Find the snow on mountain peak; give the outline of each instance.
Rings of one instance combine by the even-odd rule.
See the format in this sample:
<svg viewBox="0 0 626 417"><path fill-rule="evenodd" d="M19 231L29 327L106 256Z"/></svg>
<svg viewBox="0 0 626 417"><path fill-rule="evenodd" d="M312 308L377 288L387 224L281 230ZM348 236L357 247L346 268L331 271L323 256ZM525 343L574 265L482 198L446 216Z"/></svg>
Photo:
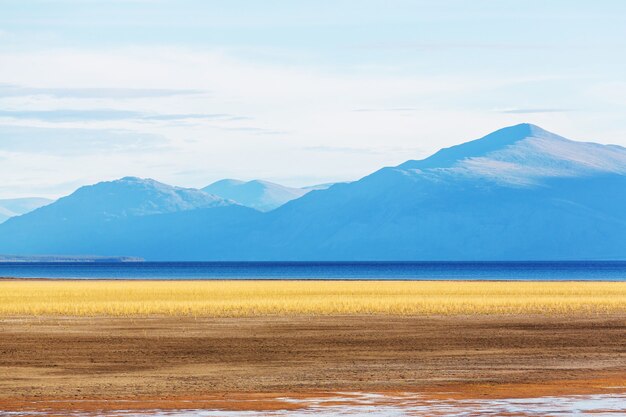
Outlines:
<svg viewBox="0 0 626 417"><path fill-rule="evenodd" d="M396 168L423 174L426 170L432 174L462 175L469 177L482 177L500 183L523 185L535 184L544 178L586 176L595 175L603 173L626 174L626 148L612 145L573 141L552 133L532 124L522 124L498 130L482 138L441 150L430 157L420 161L408 161Z"/></svg>

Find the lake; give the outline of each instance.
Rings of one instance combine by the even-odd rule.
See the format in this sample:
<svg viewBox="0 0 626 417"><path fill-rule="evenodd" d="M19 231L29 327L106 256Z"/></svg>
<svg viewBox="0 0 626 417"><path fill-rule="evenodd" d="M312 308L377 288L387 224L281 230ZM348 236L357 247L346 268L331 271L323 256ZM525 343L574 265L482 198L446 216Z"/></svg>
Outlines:
<svg viewBox="0 0 626 417"><path fill-rule="evenodd" d="M347 280L536 280L559 281L569 280L586 281L626 281L626 261L547 261L543 262L56 262L38 262L0 263L0 277L35 278L114 279L166 279L170 280L185 279L202 280L223 279L302 279Z"/></svg>

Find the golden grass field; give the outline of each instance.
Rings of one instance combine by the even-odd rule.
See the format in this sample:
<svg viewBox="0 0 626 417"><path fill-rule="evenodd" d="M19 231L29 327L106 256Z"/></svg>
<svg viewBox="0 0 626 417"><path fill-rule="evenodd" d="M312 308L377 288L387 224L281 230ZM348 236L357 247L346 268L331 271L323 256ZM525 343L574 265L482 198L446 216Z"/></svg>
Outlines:
<svg viewBox="0 0 626 417"><path fill-rule="evenodd" d="M626 313L626 282L469 282L447 281L251 281L84 281L0 280L0 316L39 315L96 316L142 316L157 315L223 317L238 317L268 315L338 315L365 314L414 315L517 314Z"/></svg>

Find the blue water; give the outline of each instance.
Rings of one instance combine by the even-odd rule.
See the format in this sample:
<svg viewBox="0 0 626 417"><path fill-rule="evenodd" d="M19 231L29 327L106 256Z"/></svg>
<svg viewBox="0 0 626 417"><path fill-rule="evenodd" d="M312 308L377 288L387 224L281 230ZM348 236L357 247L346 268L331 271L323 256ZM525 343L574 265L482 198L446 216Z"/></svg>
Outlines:
<svg viewBox="0 0 626 417"><path fill-rule="evenodd" d="M110 263L106 262L82 263L0 263L0 277L45 278L114 279L317 279L354 280L358 279L437 280L542 280L555 281L570 280L593 281L626 281L626 261L608 261L596 262L579 262L152 262Z"/></svg>

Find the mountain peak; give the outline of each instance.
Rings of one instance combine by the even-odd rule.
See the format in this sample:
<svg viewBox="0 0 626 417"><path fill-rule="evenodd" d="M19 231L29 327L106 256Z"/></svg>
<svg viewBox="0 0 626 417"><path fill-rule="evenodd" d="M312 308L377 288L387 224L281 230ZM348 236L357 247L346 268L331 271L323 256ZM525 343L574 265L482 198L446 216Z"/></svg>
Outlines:
<svg viewBox="0 0 626 417"><path fill-rule="evenodd" d="M568 140L536 125L528 123L523 123L502 128L491 133L479 139L461 144L456 146L461 147L471 144L477 145L479 144L484 146L486 151L489 147L488 144L496 147L496 149L489 149L490 150L495 150L499 147L503 147L514 144L520 141L530 138L542 138L556 140Z"/></svg>
<svg viewBox="0 0 626 417"><path fill-rule="evenodd" d="M289 187L263 180L253 180L246 182L226 179L215 182L204 188L203 191L234 201L242 205L262 211L270 211L292 200L301 197L310 190Z"/></svg>
<svg viewBox="0 0 626 417"><path fill-rule="evenodd" d="M528 137L550 135L554 135L554 134L536 125L529 123L523 123L519 124L505 127L498 130L487 136L490 136L498 133L512 137L524 138Z"/></svg>
<svg viewBox="0 0 626 417"><path fill-rule="evenodd" d="M211 183L208 187L230 186L234 186L243 184L246 182L236 179L222 179Z"/></svg>
<svg viewBox="0 0 626 417"><path fill-rule="evenodd" d="M94 185L105 184L123 184L132 186L135 185L139 185L157 187L166 187L181 188L163 183L151 178L144 178L132 176L126 176L115 180L109 181L105 181Z"/></svg>
<svg viewBox="0 0 626 417"><path fill-rule="evenodd" d="M116 180L100 182L96 184L82 187L70 195L59 200L48 207L50 212L57 210L68 211L74 210L83 212L85 216L123 217L168 213L203 208L216 207L235 204L222 198L196 189L176 187L153 180L134 177L124 177Z"/></svg>
<svg viewBox="0 0 626 417"><path fill-rule="evenodd" d="M400 165L399 168L406 169L448 168L465 159L483 157L492 152L498 151L529 138L548 138L552 139L565 140L564 138L547 131L535 125L526 123L516 125L503 128L493 132L481 138L447 148L444 148L427 158L422 160L410 160Z"/></svg>
<svg viewBox="0 0 626 417"><path fill-rule="evenodd" d="M479 139L443 149L423 160L410 160L396 168L409 171L417 175L427 172L433 175L461 175L465 177L483 178L500 183L519 185L537 184L549 178L587 176L608 173L626 174L626 149L617 146L605 145L594 143L573 141L547 131L535 125L525 123L501 129Z"/></svg>

